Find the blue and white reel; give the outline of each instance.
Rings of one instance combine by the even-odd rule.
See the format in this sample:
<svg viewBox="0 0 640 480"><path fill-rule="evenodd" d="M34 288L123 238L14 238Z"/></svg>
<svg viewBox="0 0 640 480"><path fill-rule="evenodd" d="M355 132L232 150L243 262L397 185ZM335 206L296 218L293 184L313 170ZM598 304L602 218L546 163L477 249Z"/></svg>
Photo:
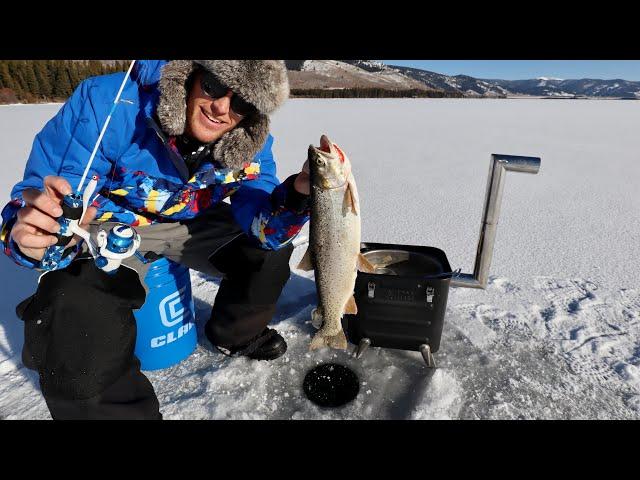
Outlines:
<svg viewBox="0 0 640 480"><path fill-rule="evenodd" d="M94 255L96 266L107 273L114 273L119 267L123 260L132 256L136 253L141 241L140 235L131 227L124 224L114 226L108 233L102 229L98 231L96 240L97 254Z"/></svg>

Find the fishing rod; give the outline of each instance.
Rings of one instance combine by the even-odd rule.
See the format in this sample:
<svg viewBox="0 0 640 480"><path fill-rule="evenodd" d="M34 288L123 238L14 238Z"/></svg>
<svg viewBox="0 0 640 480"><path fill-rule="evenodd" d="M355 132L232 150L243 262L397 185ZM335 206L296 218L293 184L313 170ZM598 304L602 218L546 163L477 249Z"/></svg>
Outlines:
<svg viewBox="0 0 640 480"><path fill-rule="evenodd" d="M60 231L55 235L58 239L57 243L47 248L41 262L41 268L48 270L56 269L63 257L65 249L75 234L79 236L85 241L97 267L106 272L112 274L116 272L120 265L121 261L135 254L140 244L141 238L133 228L124 224L115 225L108 233L99 228L96 243L92 240L89 232L81 228L80 225L89 204L96 189L99 177L94 174L82 193L82 189L105 133L117 106L127 81L135 64L134 59L130 65L121 84L109 113L103 125L77 188L75 192L65 195L61 205L63 213L57 220L60 226Z"/></svg>

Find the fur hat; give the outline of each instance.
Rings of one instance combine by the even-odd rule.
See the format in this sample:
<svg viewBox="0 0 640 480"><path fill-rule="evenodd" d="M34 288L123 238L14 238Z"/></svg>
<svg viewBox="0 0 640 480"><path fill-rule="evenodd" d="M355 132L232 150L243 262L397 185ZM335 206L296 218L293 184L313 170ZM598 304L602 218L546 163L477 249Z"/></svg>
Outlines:
<svg viewBox="0 0 640 480"><path fill-rule="evenodd" d="M169 62L163 67L159 84L160 94L157 113L161 128L169 135L180 135L184 133L186 122L187 80L198 66L214 74L219 80L257 108L257 112L244 118L234 129L224 134L215 144L213 150L213 158L224 166L236 169L242 167L246 161L250 161L263 146L269 132L269 114L282 105L289 95L289 86L285 61L272 60L176 60Z"/></svg>

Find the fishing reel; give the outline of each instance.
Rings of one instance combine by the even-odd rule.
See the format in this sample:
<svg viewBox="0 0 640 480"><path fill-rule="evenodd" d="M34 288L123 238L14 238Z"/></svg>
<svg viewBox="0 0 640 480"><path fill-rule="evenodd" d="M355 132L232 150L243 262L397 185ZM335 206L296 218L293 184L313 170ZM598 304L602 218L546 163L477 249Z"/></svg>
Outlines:
<svg viewBox="0 0 640 480"><path fill-rule="evenodd" d="M46 250L41 263L41 267L47 270L56 269L64 256L64 250L75 234L81 237L86 243L90 252L94 259L96 267L110 274L115 274L123 260L136 254L141 241L140 235L130 226L123 224L114 225L109 232L102 228L98 230L95 243L91 237L90 232L80 227L81 222L98 182L98 176L94 175L88 184L82 196L77 192L65 195L61 205L63 213L58 219L60 229L57 235L58 242Z"/></svg>
<svg viewBox="0 0 640 480"><path fill-rule="evenodd" d="M97 236L97 255L94 256L96 266L107 273L115 273L123 260L136 254L141 241L140 235L130 226L124 224L120 224L115 226L108 232L103 229L99 229Z"/></svg>

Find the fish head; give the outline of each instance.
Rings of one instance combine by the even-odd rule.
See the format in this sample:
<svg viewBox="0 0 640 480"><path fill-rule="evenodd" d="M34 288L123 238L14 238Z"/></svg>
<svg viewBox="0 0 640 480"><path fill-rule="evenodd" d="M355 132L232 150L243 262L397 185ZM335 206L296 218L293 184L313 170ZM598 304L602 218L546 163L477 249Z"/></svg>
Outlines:
<svg viewBox="0 0 640 480"><path fill-rule="evenodd" d="M329 189L341 187L345 184L351 171L351 164L346 154L325 135L322 135L320 141L320 147L318 148L312 145L309 146L308 155L308 159L311 183L315 187L322 189Z"/></svg>

